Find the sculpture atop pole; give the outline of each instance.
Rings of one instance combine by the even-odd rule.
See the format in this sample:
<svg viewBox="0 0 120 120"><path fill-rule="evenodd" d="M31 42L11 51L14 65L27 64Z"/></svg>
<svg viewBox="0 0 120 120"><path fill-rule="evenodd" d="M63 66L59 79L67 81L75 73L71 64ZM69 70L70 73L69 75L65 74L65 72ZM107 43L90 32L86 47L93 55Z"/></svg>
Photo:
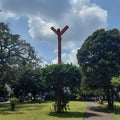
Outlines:
<svg viewBox="0 0 120 120"><path fill-rule="evenodd" d="M61 37L64 33L69 27L67 25L60 31L59 27L57 30L53 27L51 27L51 29L56 35L57 33L58 41L58 64L61 64L61 42L62 38ZM61 100L62 96L62 81L60 80L58 80L57 87L57 107L56 105L57 109L56 107L58 113L61 113L61 102L62 98Z"/></svg>
<svg viewBox="0 0 120 120"><path fill-rule="evenodd" d="M51 30L57 34L58 38L58 64L61 64L61 38L62 34L69 28L67 25L60 31L59 27L57 30L53 27L51 27Z"/></svg>

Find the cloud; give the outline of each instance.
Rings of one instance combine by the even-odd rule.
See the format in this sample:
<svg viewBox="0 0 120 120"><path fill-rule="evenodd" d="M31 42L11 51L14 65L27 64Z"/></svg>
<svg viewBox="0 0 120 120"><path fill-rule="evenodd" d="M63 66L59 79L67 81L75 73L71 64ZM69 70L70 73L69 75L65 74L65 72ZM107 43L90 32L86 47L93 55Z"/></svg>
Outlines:
<svg viewBox="0 0 120 120"><path fill-rule="evenodd" d="M67 63L71 64L72 62L73 65L77 65L78 61L77 63L76 53L77 55L77 49L73 49L68 53L63 53L61 57L62 57L62 62L66 64L69 64ZM54 58L56 59L53 59L51 63L54 64L56 64L58 61L58 57Z"/></svg>
<svg viewBox="0 0 120 120"><path fill-rule="evenodd" d="M77 43L73 41L68 41L64 40L63 39L64 43L62 43L62 49L66 49L64 50L71 49L69 50L74 49L77 47Z"/></svg>
<svg viewBox="0 0 120 120"><path fill-rule="evenodd" d="M16 14L12 12L3 11L5 12L1 11L0 14L0 19L4 19L13 18L18 19L20 17L16 16Z"/></svg>
<svg viewBox="0 0 120 120"><path fill-rule="evenodd" d="M15 11L16 15L21 15L26 16L30 15L35 16L41 16L47 18L56 19L58 16L58 18L63 16L63 13L67 11L70 7L71 6L69 2L68 1L70 0L59 0L61 1L53 0L1 0L2 8L3 10L12 12L14 13Z"/></svg>
<svg viewBox="0 0 120 120"><path fill-rule="evenodd" d="M35 34L33 38L41 38L41 36L45 38L47 40L46 38L53 39L54 33L53 35L49 27L54 26L57 30L57 28L61 28L61 29L66 25L70 26L69 27L69 28L62 37L66 40L64 41L63 39L63 43L68 44L71 42L73 45L75 41L76 42L79 42L81 45L86 37L87 36L97 29L101 28L105 28L107 25L107 11L104 10L98 6L94 4L90 3L90 1L88 0L71 0L72 2L68 4L71 4L71 8L65 12L63 12L63 16L58 21L58 16L54 16L57 18L53 19L47 17L43 17L41 16L39 20L38 17L35 16L34 19L32 16L30 19L31 22L29 22L30 30L28 31L33 31L32 33L35 31ZM55 8L53 12L57 10ZM36 23L37 25L37 26L35 25ZM36 22L34 21L37 20ZM32 34L30 35L33 36ZM54 38L56 39L55 36ZM53 42L54 44L54 41Z"/></svg>
<svg viewBox="0 0 120 120"><path fill-rule="evenodd" d="M4 16L5 18L10 17L14 17L15 19L15 14L17 18L21 16L27 16L29 19L29 25L30 29L29 31L30 35L34 38L44 36L42 37L47 37L53 33L49 31L50 26L59 27L62 29L66 24L69 25L70 28L67 35L66 40L71 41L73 41L82 39L86 38L84 37L89 34L95 30L102 27L106 27L107 23L107 12L98 6L90 2L90 0L59 0L61 1L53 0L1 0L2 7Z"/></svg>
<svg viewBox="0 0 120 120"><path fill-rule="evenodd" d="M106 28L107 26L107 11L103 9L95 4L91 3L91 1L89 0L39 0L1 0L1 9L3 10L2 14L0 14L1 17L5 19L13 17L14 18L18 18L22 16L26 16L28 19L28 24L29 28L28 32L33 39L36 40L45 41L50 42L51 47L55 46L55 42L57 38L57 37L54 32L50 30L50 27L53 26L57 29L58 28L62 29L65 25L69 25L69 29L62 35L62 49L70 50L68 54L68 52L63 54L62 57L63 57L63 61L67 62L69 61L73 63L77 63L75 59L73 59L74 54L76 54L76 49L79 48L88 35L89 35L97 29L102 28ZM51 62L55 62L56 60L55 59Z"/></svg>
<svg viewBox="0 0 120 120"><path fill-rule="evenodd" d="M41 18L39 17L34 17L30 18L28 22L30 30L29 28L29 32L32 38L35 39L39 39L40 37L40 41L42 38L42 40L47 38L48 40L48 38L53 36L53 32L50 30L51 26L55 24L53 21L53 23L51 22L47 22Z"/></svg>
<svg viewBox="0 0 120 120"><path fill-rule="evenodd" d="M44 67L49 64L48 62L42 59L42 62L40 63L41 67Z"/></svg>

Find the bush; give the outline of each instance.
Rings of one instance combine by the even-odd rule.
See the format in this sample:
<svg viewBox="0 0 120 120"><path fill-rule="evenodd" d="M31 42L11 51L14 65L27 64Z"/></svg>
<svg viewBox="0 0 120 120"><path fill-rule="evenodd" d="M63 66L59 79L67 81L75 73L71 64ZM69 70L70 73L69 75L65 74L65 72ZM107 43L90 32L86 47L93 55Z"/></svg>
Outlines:
<svg viewBox="0 0 120 120"><path fill-rule="evenodd" d="M79 100L81 99L81 97L78 93L76 96L76 100L80 101Z"/></svg>
<svg viewBox="0 0 120 120"><path fill-rule="evenodd" d="M19 100L16 98L12 98L10 99L11 111L15 111L15 106L18 102Z"/></svg>

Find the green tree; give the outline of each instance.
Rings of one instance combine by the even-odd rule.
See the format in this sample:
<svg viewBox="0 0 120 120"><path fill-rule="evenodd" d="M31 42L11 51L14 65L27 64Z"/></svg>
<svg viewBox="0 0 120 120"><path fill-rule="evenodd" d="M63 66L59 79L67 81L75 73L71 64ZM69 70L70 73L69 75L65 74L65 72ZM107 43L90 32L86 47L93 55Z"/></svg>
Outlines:
<svg viewBox="0 0 120 120"><path fill-rule="evenodd" d="M111 85L112 84L114 88L115 94L116 99L120 102L120 94L119 96L120 92L120 76L116 77L113 77L111 81Z"/></svg>
<svg viewBox="0 0 120 120"><path fill-rule="evenodd" d="M120 85L120 76L116 77L113 77L111 81L112 85L115 87L119 87Z"/></svg>
<svg viewBox="0 0 120 120"><path fill-rule="evenodd" d="M42 72L42 76L43 82L47 89L49 89L49 90L54 92L56 94L53 94L58 96L56 96L54 97L57 104L58 101L57 97L60 96L62 96L62 98L61 111L63 111L62 108L63 110L62 104L67 103L68 97L69 94L73 94L80 89L80 83L81 77L82 77L80 68L69 64L58 64L54 65L51 65L47 66L41 70ZM62 84L61 85L62 91L61 89L60 95L58 95L58 90L59 85L58 83ZM57 108L56 111L58 112Z"/></svg>
<svg viewBox="0 0 120 120"><path fill-rule="evenodd" d="M14 86L14 90L15 94L17 97L22 96L23 98L29 94L27 93L31 93L34 98L35 101L35 96L41 92L43 88L42 83L40 77L40 68L35 68L37 69L28 68L30 69L26 69L19 80L18 81L16 85Z"/></svg>
<svg viewBox="0 0 120 120"><path fill-rule="evenodd" d="M24 67L29 66L34 67L34 68L38 65L38 61L39 61L37 57L36 56L34 49L30 44L25 42L25 40L20 40L20 39L19 35L16 35L11 33L8 25L4 23L0 23L0 91L2 91L4 87L5 83L8 83L12 85L12 86L16 85L16 83L19 79L24 71Z"/></svg>
<svg viewBox="0 0 120 120"><path fill-rule="evenodd" d="M105 31L104 29L100 29L100 30L95 31L92 35L87 38L81 48L78 50L77 57L79 65L81 66L84 73L86 77L86 80L83 80L86 82L86 86L90 86L90 87L95 89L99 88L103 88L105 91L107 97L108 103L108 107L111 109L113 109L114 94L114 90L112 85L111 84L111 80L113 76L118 76L120 71L120 32L116 29Z"/></svg>

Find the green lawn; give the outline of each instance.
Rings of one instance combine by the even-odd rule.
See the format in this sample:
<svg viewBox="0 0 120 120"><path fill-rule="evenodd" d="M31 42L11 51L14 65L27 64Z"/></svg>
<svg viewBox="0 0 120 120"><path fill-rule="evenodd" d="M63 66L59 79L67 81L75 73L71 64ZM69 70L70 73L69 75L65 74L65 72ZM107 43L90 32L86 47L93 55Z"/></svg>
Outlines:
<svg viewBox="0 0 120 120"><path fill-rule="evenodd" d="M74 101L69 103L70 109L67 113L60 114L56 113L54 113L53 109L52 102L47 102L39 104L39 103L20 104L16 106L16 111L12 112L11 110L10 112L10 105L8 104L0 104L0 120L65 120L63 119L68 120L82 120L83 118L84 113L86 109L87 103L85 102L80 102Z"/></svg>
<svg viewBox="0 0 120 120"><path fill-rule="evenodd" d="M116 109L114 110L108 110L107 107L107 102L106 102L102 105L101 106L104 110L105 108L105 111L109 113L115 118L117 119L115 120L120 120L120 103L119 102L115 102L115 105Z"/></svg>
<svg viewBox="0 0 120 120"><path fill-rule="evenodd" d="M117 119L115 120L120 120L120 103L118 102L115 103L116 109L113 113L112 111L113 116Z"/></svg>

